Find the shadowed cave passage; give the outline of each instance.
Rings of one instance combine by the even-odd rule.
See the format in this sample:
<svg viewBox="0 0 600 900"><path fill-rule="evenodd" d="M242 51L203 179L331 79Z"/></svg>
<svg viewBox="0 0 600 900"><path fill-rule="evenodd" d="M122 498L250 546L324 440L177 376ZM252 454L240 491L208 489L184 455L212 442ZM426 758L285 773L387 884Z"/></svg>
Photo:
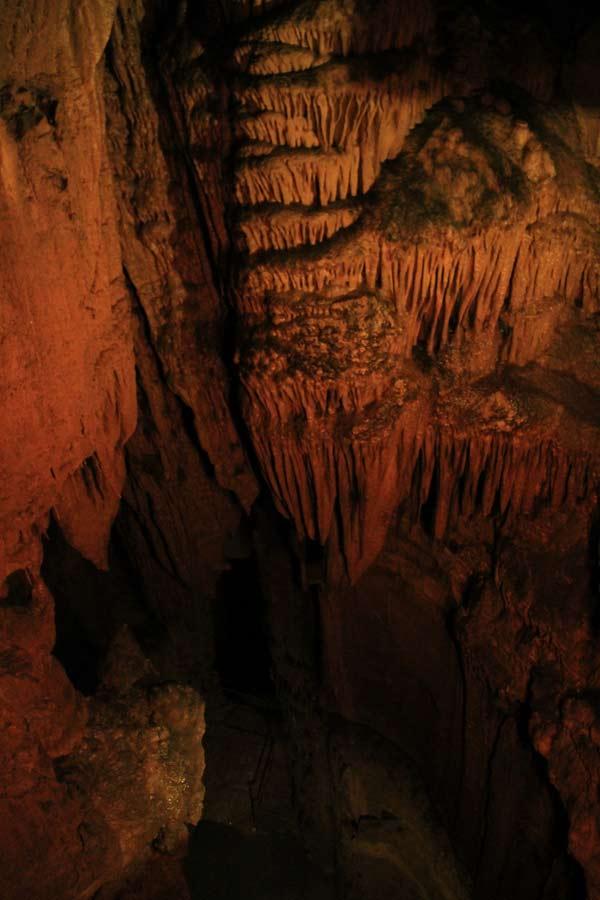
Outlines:
<svg viewBox="0 0 600 900"><path fill-rule="evenodd" d="M94 694L98 687L100 678L100 666L106 652L111 631L110 612L105 602L99 602L98 594L102 598L102 574L71 547L66 540L56 520L52 519L45 541L42 576L54 595L56 639L53 654L61 663L74 686L85 695Z"/></svg>
<svg viewBox="0 0 600 900"><path fill-rule="evenodd" d="M241 694L271 694L274 688L271 678L267 607L261 586L256 562L251 549L238 535L233 536L226 550L228 568L219 579L213 607L215 643L215 667L223 690Z"/></svg>
<svg viewBox="0 0 600 900"><path fill-rule="evenodd" d="M466 636L446 614L422 600L423 577L433 590L441 574L416 545L405 556L418 561L418 570L399 579L378 565L353 589L339 596L345 611L345 635L332 645L332 597L323 592L323 553L316 544L298 545L284 522L266 505L229 537L225 550L227 568L218 579L212 604L215 682L207 693L203 820L194 831L183 868L193 899L249 896L257 900L374 897L381 889L386 897L459 898L503 898L503 881L520 898L543 889L543 900L581 900L587 896L581 871L566 854L568 820L541 759L532 754L527 733L529 711L525 707L498 719L476 669L464 671L466 694L461 693L456 657ZM56 600L56 653L74 684L89 697L96 695L110 644L125 622L149 651L160 645L163 632L134 579L127 551L127 517L121 519L111 545L111 573L101 573L68 545L56 521L49 527L42 572ZM445 871L439 884L414 860L435 858L444 837L441 822L476 881L471 894L469 872ZM367 724L356 736L349 721L342 725L325 709L325 691L335 689L353 694L353 717ZM310 859L314 841L337 846L334 870L343 863L344 876L337 886ZM467 584L463 609L474 615L481 604L482 584ZM31 592L27 579L13 578L12 603L26 605ZM332 681L332 652L351 681ZM469 820L479 817L481 824L473 832L481 849L468 846ZM522 851L509 832L518 821ZM378 862L374 847L384 848L388 863ZM460 760L470 759L470 772L460 775ZM497 732L491 743L484 736L492 723ZM333 823L325 812L330 802L336 810ZM452 712L456 696L467 706ZM468 729L449 734L463 719ZM330 665L322 665L325 643ZM279 678L275 695L273 669Z"/></svg>
<svg viewBox="0 0 600 900"><path fill-rule="evenodd" d="M288 835L246 834L233 827L209 821L199 823L191 838L188 858L184 866L193 900L203 900L209 896L212 900L313 900L328 900L327 886L317 872L312 870L299 841Z"/></svg>
<svg viewBox="0 0 600 900"><path fill-rule="evenodd" d="M74 686L85 695L94 695L101 682L103 665L112 642L122 626L128 627L145 648L152 648L164 641L165 629L148 602L135 571L135 562L128 554L127 546L120 542L118 528L113 529L109 551L109 570L105 572L98 569L68 543L57 521L53 516L44 541L44 556L41 573L54 598L56 639L53 654L61 663Z"/></svg>

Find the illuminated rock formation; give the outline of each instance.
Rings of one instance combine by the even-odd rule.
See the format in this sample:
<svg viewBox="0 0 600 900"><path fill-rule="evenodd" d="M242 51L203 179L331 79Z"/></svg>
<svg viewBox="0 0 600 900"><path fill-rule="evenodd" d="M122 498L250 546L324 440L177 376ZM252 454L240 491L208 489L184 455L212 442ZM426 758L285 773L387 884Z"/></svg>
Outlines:
<svg viewBox="0 0 600 900"><path fill-rule="evenodd" d="M353 225L311 247L279 250L276 237L268 253L250 260L240 279L239 305L246 324L241 352L242 378L247 394L246 415L263 468L281 508L308 538L327 541L338 497L340 537L352 580L377 556L391 514L411 491L421 458L421 503L429 496L434 469L440 466L435 532L441 538L458 480L462 485L456 501L465 513L479 503L488 515L497 501L501 514L530 512L539 497L554 505L564 502L570 478L575 499L590 480L587 463L598 451L589 431L573 444L567 397L542 403L532 394L538 377L528 370L512 378L512 367L538 365L561 369L558 359L598 312L599 282L596 189L588 171L562 134L576 141L571 122L556 123L532 104L528 113L540 136L506 104L484 95L471 101L437 105L378 180ZM587 356L581 353L563 382L574 408L598 385L592 336ZM410 360L416 348L428 365ZM356 485L353 499L343 512L352 484Z"/></svg>
<svg viewBox="0 0 600 900"><path fill-rule="evenodd" d="M60 509L71 541L98 564L103 565L109 528L118 506L123 479L122 448L135 426L133 355L127 335L130 314L122 278L113 184L105 143L104 106L97 68L112 25L112 10L89 2L76 14L69 3L58 3L51 11L38 3L33 11L4 9L1 32L12 35L10 47L3 48L1 71L2 212L4 257L2 320L2 443L0 469L2 476L0 571L36 564L38 538L52 505ZM92 515L80 516L82 505L89 505Z"/></svg>
<svg viewBox="0 0 600 900"><path fill-rule="evenodd" d="M0 607L1 853L0 894L10 900L27 896L51 899L86 896L146 852L164 828L198 820L202 795L202 704L191 688L139 691L125 702L110 695L89 703L75 690L55 655L54 603L39 574L43 538L51 508L70 544L99 568L106 568L110 529L119 508L125 478L124 445L135 429L136 413L132 310L122 263L115 184L107 144L103 87L104 52L116 13L112 3L60 4L4 8L0 14L3 43L0 58L0 214L3 250L0 367L2 371L0 466ZM78 790L58 768L57 759L72 759L76 747L82 755ZM110 762L110 747L122 757L117 772ZM135 775L137 761L146 758L145 771ZM106 746L95 755L89 749L95 742ZM135 838L128 833L126 806L132 823Z"/></svg>
<svg viewBox="0 0 600 900"><path fill-rule="evenodd" d="M544 23L532 7L475 10L419 0L232 0L171 6L154 0L27 1L0 10L0 279L0 427L0 894L8 900L108 900L186 891L176 858L202 812L204 708L215 696L218 607L228 573L243 559L257 584L229 581L229 589L263 596L270 669L293 784L298 835L334 895L363 900L405 887L437 900L571 900L600 898L598 652L598 476L600 465L600 160L598 26L592 17L553 3Z"/></svg>
<svg viewBox="0 0 600 900"><path fill-rule="evenodd" d="M365 574L386 547L394 548L388 531L400 509L434 553L448 554L447 544L463 548L486 522L520 546L528 571L537 557L540 573L506 599L510 579L465 550L456 602L467 623L455 639L464 655L462 714L487 729L472 701L471 673L481 666L499 707L511 702L529 709L536 749L550 761L549 776L570 811L569 847L586 871L589 896L596 896L598 827L592 796L598 785L597 753L587 730L597 725L586 696L597 680L589 661L599 652L590 622L556 649L546 636L556 627L543 606L545 559L566 528L584 556L596 495L598 471L598 335L594 322L599 310L598 181L584 159L595 161L594 111L564 109L561 115L517 89L504 96L481 88L489 61L471 54L471 85L449 101L440 97L457 78L415 44L407 53L408 67L390 55L391 82L382 61L376 78L353 57L350 77L336 75L351 64L323 59L324 53L362 51L333 16L325 22L339 37L301 30L299 12L255 35L269 40L268 53L241 52L240 136L259 143L246 145L236 174L235 198L242 208L238 222L250 255L241 267L237 291L243 411L264 476L282 514L292 519L297 534L326 546L327 585L325 654L331 668L328 687L342 713L406 743L433 771L440 763L432 749L405 735L411 726L419 732L419 711L406 711L400 732L372 714L369 694L361 694L352 672L357 655L371 659L363 674L372 691L392 704L397 696L385 671L395 656L384 656L380 675L369 639L344 646L344 599L331 588L347 579L375 598L385 592ZM462 756L461 784L476 797L494 791L494 769L478 776L464 768L473 752L491 760L515 752L511 713L502 713L493 743L464 732L455 745ZM474 824L456 826L471 857L478 896L497 896L502 875L487 844L487 812L464 801ZM549 99L548 67L510 69L515 82L539 99ZM557 579L554 589L565 618L568 601L586 622L587 584L579 579L574 595ZM462 613L469 580L482 578L481 565L499 585ZM289 53L293 42L320 55L312 60ZM407 560L401 554L383 567L402 575ZM472 630L481 614L480 644L471 650ZM434 697L444 690L436 672L431 688ZM569 739L582 761L570 766ZM323 100L319 88L329 79L331 95ZM406 590L420 598L418 578ZM508 658L523 659L518 673ZM532 529L525 551L523 528ZM428 66L412 77L412 66Z"/></svg>

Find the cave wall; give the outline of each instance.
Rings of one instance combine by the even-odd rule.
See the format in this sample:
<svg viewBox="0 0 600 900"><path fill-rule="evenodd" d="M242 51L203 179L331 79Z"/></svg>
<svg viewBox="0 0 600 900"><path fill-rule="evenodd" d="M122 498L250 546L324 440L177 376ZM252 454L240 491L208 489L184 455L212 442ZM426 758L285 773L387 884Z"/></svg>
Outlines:
<svg viewBox="0 0 600 900"><path fill-rule="evenodd" d="M434 845L458 859L430 889L450 898L471 882L476 898L600 896L597 631L598 319L600 292L597 58L600 34L594 15L553 5L544 18L536 8L481 11L448 3L242 3L190 5L135 0L63 4L38 3L0 9L0 177L2 256L0 507L0 613L3 783L0 843L6 857L3 890L6 897L83 897L126 872L157 843L170 853L201 814L203 701L215 682L214 604L229 545L243 518L250 533L268 607L273 677L289 732L298 817L308 850L346 897L378 891L377 854L386 856L392 885L410 845L396 845L379 813L380 772L410 771L434 800L434 813L412 797L416 820L436 818ZM90 641L88 680L79 681L69 641ZM72 609L79 625L56 644L53 591L59 626ZM173 806L167 798L175 773L183 780ZM364 831L377 818L376 839Z"/></svg>
<svg viewBox="0 0 600 900"><path fill-rule="evenodd" d="M87 897L156 850L169 854L187 841L186 823L196 823L202 811L204 703L194 688L176 681L186 658L163 637L166 627L160 605L171 599L170 616L190 625L184 649L206 676L211 643L194 604L195 595L220 572L221 536L237 518L226 494L214 481L184 404L168 388L152 343L137 337L149 324L124 263L127 232L121 220L119 174L112 166L106 47L117 17L116 3L2 6L2 136L1 140L3 257L1 443L2 500L0 504L2 761L1 892L4 897ZM109 535L120 508L119 521L129 516L127 549ZM43 576L57 589L59 638L56 642L54 599L40 574L44 554ZM193 630L202 627L205 652L194 647ZM136 28L143 9L128 10ZM189 534L192 550L186 553L180 534ZM124 480L134 458L137 477ZM166 484L153 509L157 483ZM138 585L145 577L152 587L145 594ZM205 564L197 562L197 546L203 547Z"/></svg>
<svg viewBox="0 0 600 900"><path fill-rule="evenodd" d="M401 527L373 568L344 596L346 616L332 599L323 601L331 669L327 685L334 707L350 720L362 722L400 746L414 760L433 789L445 822L474 878L474 896L580 896L581 875L565 853L567 818L557 790L562 791L569 810L571 851L580 859L596 844L574 825L592 809L584 777L572 794L565 791L568 769L561 770L552 744L563 745L568 733L585 758L593 751L584 728L575 724L570 698L579 695L578 703L588 705L580 685L587 680L595 639L590 632L583 640L573 637L590 614L584 543L566 548L558 563L544 545L532 548L531 524L525 544L490 534L483 548L479 541L484 528L454 536L452 549L438 545L417 526L408 536ZM591 890L593 862L586 866ZM562 621L560 640L553 621ZM542 735L553 736L544 745ZM382 601L372 605L373 595Z"/></svg>
<svg viewBox="0 0 600 900"><path fill-rule="evenodd" d="M236 289L243 412L262 472L279 509L306 541L325 544L320 639L329 680L317 692L325 707L392 739L420 763L480 896L578 896L582 874L563 851L568 812L568 848L585 870L589 895L597 893L596 761L593 734L596 654L593 525L597 500L597 343L598 275L596 151L590 136L595 114L589 93L576 94L597 29L587 34L577 59L565 30L563 64L518 13L505 19L410 3L385 8L367 27L339 5L306 5L249 28L234 57L242 73L233 88L239 142L234 184L243 257ZM528 47L522 56L508 47L508 30ZM517 844L511 822L523 828ZM569 742L578 760L567 761Z"/></svg>

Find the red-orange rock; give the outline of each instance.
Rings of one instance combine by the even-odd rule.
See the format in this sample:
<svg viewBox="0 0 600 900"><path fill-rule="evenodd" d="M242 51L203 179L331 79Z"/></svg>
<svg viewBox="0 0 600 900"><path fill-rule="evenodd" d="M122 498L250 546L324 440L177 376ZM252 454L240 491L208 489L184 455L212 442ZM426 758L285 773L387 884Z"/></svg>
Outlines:
<svg viewBox="0 0 600 900"><path fill-rule="evenodd" d="M65 523L73 543L101 563L110 520L116 511L124 472L118 459L136 421L132 350L127 335L129 316L122 279L113 185L106 147L101 80L97 68L112 25L112 10L89 2L75 12L66 1L49 10L39 4L3 12L2 33L12 33L10 52L4 52L0 66L2 84L0 216L4 247L1 366L4 384L0 406L0 419L3 435L0 464L2 474L0 574L36 563L36 538L52 505L64 506ZM87 501L87 489L75 473L92 456L101 473L106 491L94 501L99 514L82 518L76 510L79 501Z"/></svg>

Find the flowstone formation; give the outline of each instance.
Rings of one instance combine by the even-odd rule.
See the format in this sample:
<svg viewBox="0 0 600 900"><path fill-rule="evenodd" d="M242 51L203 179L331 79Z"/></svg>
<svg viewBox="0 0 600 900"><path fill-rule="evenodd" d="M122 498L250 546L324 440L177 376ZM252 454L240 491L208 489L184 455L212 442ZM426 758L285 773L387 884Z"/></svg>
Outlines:
<svg viewBox="0 0 600 900"><path fill-rule="evenodd" d="M508 721L528 733L569 813L569 847L586 871L589 896L597 896L600 835L595 794L598 784L597 713L593 713L598 648L586 561L597 499L600 263L597 146L589 139L591 110L582 119L576 97L551 99L550 62L530 30L528 60L511 59L500 34L495 44L483 18L452 21L403 5L400 30L368 28L357 47L346 5L314 2L247 32L235 57L242 72L234 91L239 146L234 188L241 242L247 252L236 287L243 412L265 478L281 512L291 518L298 534L326 546L328 688L338 709L411 746L431 773L442 761L430 743L442 739L463 758L439 794L456 778L465 793L489 797ZM367 571L374 561L422 602L429 592L422 574L395 544L391 523L400 521L400 542L425 546L435 563L436 627L454 630L462 684L447 705L463 718L462 735L447 734L441 720L425 738L408 734L419 701L395 723L378 707L407 701L393 681L409 678L378 623L380 598L399 588L379 587ZM502 896L510 883L511 850L506 847L506 872L484 872L490 837L478 800L455 826L469 847L478 896ZM472 682L482 671L497 702L487 714L492 739L486 737ZM437 708L444 676L434 670L408 690ZM340 600L347 580L372 597L373 613ZM439 28L454 30L454 45L439 54ZM393 635L399 631L388 609L384 619ZM517 588L509 559L523 575ZM488 758L486 775L472 755ZM346 624L356 615L362 624L356 630ZM373 664L374 641L383 660Z"/></svg>
<svg viewBox="0 0 600 900"><path fill-rule="evenodd" d="M312 7L314 19L259 28L245 41L259 50L238 53L246 67L242 86L233 93L239 104L238 130L244 136L235 178L235 199L243 208L239 224L249 255L238 279L240 359L245 415L265 475L283 513L292 517L299 533L325 544L333 535L330 563L354 581L378 555L392 514L413 492L422 508L438 481L434 532L443 537L449 515L496 507L502 517L531 512L539 502L557 505L583 499L594 483L589 468L598 451L594 430L574 428L569 421L598 387L594 317L599 310L598 177L583 156L573 110L551 110L517 88L495 95L475 82L466 96L448 98L457 79L422 40L428 17L396 35L385 30L395 49L345 62L320 56L309 65L290 54L291 35L299 46L319 44L311 29L323 9L324 27L331 26L331 4ZM541 392L537 384L543 368L562 386ZM350 53L352 43L341 26L339 53ZM269 45L268 68L262 50L265 35L280 37ZM363 52L380 50L376 32Z"/></svg>
<svg viewBox="0 0 600 900"><path fill-rule="evenodd" d="M217 658L232 636L218 636L226 589L262 597L256 628L268 635L270 672L293 788L296 836L323 877L323 898L427 897L431 900L597 900L600 896L598 565L600 436L600 25L596 13L551 3L542 17L536 4L474 6L445 0L249 0L171 4L158 0L64 0L51 6L29 0L0 8L0 231L2 235L0 337L0 759L0 894L8 900L186 896L178 857L203 807L204 709L223 687L245 688L227 683Z"/></svg>

